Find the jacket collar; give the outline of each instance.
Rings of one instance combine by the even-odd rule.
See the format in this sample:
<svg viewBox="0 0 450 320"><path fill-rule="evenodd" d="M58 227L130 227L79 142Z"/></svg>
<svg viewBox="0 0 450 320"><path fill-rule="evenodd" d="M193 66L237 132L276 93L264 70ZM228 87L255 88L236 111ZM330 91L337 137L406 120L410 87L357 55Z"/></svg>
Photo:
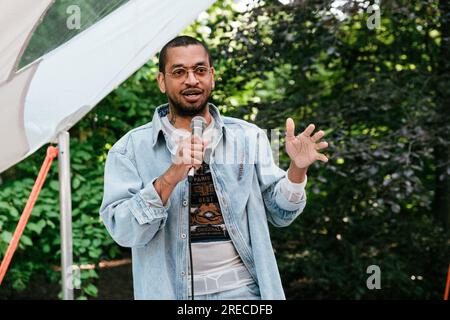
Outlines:
<svg viewBox="0 0 450 320"><path fill-rule="evenodd" d="M158 140L159 134L162 130L161 119L168 114L169 110L168 102L157 107L154 113L152 121L153 129L152 146L154 147ZM211 115L220 127L220 132L224 132L225 127L221 116L219 110L216 106L211 103L208 103L209 111Z"/></svg>

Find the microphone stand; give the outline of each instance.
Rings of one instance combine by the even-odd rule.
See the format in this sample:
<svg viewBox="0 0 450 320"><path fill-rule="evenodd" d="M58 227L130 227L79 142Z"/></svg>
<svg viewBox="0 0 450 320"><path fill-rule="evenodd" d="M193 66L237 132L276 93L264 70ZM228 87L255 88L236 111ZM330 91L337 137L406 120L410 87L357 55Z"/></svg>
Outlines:
<svg viewBox="0 0 450 320"><path fill-rule="evenodd" d="M188 217L189 221L188 225L189 229L189 237L188 241L189 251L190 266L191 280L191 297L194 301L194 277L193 262L192 253L191 230L191 203L192 185L194 178L195 170L193 166L188 173ZM192 134L194 135L196 134L201 137L206 124L206 120L200 116L195 116L191 121Z"/></svg>
<svg viewBox="0 0 450 320"><path fill-rule="evenodd" d="M188 176L188 214L189 212L188 219L188 226L189 230L188 235L189 256L190 262L191 284L191 300L194 300L194 277L193 262L192 255L191 234L191 194L192 188L193 176Z"/></svg>

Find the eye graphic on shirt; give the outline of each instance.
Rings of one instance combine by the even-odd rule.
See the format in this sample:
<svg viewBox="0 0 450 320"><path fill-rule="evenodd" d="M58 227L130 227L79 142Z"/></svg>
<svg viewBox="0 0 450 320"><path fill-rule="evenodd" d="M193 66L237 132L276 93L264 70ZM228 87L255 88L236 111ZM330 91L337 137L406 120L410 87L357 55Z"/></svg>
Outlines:
<svg viewBox="0 0 450 320"><path fill-rule="evenodd" d="M216 205L212 203L208 204L203 204L191 214L191 222L194 224L222 224L223 222L223 217Z"/></svg>

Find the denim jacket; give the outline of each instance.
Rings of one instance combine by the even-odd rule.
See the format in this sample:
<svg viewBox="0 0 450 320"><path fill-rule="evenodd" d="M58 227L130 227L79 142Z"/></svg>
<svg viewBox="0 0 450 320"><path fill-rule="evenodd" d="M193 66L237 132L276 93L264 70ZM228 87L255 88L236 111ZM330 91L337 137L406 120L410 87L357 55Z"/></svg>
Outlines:
<svg viewBox="0 0 450 320"><path fill-rule="evenodd" d="M188 215L188 183L187 178L178 183L164 207L153 185L154 180L168 169L172 162L161 127L161 117L167 114L168 104L157 107L151 122L128 132L109 151L106 162L103 200L99 214L112 237L119 245L132 248L134 294L136 299L188 299L188 274L189 266L188 243L189 226ZM209 104L210 113L221 129L215 143L211 145L210 155L208 160L224 220L231 239L244 264L259 287L262 299L285 299L284 293L269 233L268 221L278 228L288 226L303 210L306 204L306 195L297 203L289 202L279 191L280 182L287 173L275 164L269 141L265 132L256 126L240 119L221 116L215 105Z"/></svg>

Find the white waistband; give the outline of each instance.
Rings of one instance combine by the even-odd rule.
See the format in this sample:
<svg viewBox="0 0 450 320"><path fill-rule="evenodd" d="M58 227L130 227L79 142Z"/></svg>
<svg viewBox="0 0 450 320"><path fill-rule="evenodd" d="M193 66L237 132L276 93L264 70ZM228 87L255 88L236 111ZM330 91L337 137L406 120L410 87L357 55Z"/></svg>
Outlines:
<svg viewBox="0 0 450 320"><path fill-rule="evenodd" d="M250 274L245 266L240 266L224 271L206 275L194 275L194 294L197 295L209 294L219 292L236 288L253 282L254 281ZM191 295L191 280L189 275L188 277L188 285L189 295Z"/></svg>

